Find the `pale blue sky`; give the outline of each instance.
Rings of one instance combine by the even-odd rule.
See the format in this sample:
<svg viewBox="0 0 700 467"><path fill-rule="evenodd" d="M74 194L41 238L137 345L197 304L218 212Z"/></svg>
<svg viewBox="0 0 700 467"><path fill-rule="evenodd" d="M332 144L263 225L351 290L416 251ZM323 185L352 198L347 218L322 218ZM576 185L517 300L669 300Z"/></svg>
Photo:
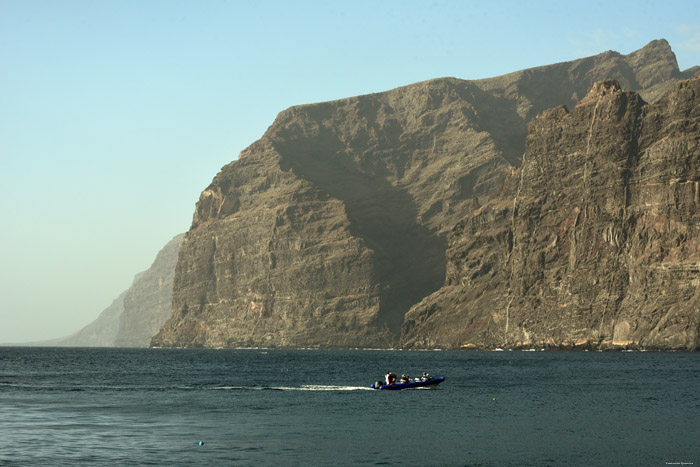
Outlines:
<svg viewBox="0 0 700 467"><path fill-rule="evenodd" d="M579 58L612 49L627 54L655 39L666 38L676 53L681 70L700 64L700 1L553 2L491 1L314 1L0 0L0 206L3 220L0 230L0 343L54 338L72 333L90 322L129 286L135 274L148 268L161 246L189 227L196 200L218 170L264 133L278 112L290 106L386 90L419 81L446 76L470 79L494 76L521 69Z"/></svg>

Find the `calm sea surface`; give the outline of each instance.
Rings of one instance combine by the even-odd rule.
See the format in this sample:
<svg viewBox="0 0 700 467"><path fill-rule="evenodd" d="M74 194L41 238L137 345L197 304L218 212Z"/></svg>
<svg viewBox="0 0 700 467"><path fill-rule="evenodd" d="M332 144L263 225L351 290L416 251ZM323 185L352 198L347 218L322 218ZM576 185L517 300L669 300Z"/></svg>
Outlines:
<svg viewBox="0 0 700 467"><path fill-rule="evenodd" d="M700 464L700 353L430 352L382 351L192 350L133 349L0 348L0 466L147 465L377 465L520 466L575 465L662 466L683 463ZM389 370L416 376L425 370L448 379L436 389L376 392L367 388Z"/></svg>

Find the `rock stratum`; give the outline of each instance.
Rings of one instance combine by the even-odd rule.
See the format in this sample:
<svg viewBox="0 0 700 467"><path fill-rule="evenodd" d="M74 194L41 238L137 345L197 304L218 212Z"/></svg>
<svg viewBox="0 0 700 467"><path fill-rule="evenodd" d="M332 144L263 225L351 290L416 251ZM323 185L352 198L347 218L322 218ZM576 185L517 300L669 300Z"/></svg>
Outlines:
<svg viewBox="0 0 700 467"><path fill-rule="evenodd" d="M698 190L694 159L697 154L697 81L684 81L699 69L680 71L667 41L658 40L627 56L614 52L477 81L448 78L414 84L385 92L287 109L280 114L267 132L217 175L198 201L191 227L181 247L175 273L171 316L150 342L155 347L370 347L445 348L638 346L669 349L698 347L698 311L695 297L700 271L694 226Z"/></svg>

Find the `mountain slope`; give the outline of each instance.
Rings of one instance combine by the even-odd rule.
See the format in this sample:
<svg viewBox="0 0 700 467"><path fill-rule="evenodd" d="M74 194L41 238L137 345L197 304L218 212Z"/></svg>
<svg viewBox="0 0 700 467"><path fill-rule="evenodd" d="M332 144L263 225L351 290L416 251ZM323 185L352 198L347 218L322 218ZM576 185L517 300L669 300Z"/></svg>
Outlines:
<svg viewBox="0 0 700 467"><path fill-rule="evenodd" d="M131 286L125 291L91 323L70 336L40 342L28 343L23 345L82 347L147 347L152 337L169 316L172 297L173 276L179 248L185 235L180 234L168 242L160 251L149 269L136 275Z"/></svg>

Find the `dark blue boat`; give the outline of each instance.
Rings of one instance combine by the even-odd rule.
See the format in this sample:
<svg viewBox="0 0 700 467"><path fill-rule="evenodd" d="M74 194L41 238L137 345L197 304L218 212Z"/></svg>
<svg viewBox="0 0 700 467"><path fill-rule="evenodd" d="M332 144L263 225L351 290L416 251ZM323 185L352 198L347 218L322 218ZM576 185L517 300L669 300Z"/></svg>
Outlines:
<svg viewBox="0 0 700 467"><path fill-rule="evenodd" d="M433 386L437 385L445 381L445 377L437 377L422 381L413 381L406 383L397 383L388 385L386 384L382 384L379 382L371 385L371 388L375 389L388 390L396 390L417 388Z"/></svg>

